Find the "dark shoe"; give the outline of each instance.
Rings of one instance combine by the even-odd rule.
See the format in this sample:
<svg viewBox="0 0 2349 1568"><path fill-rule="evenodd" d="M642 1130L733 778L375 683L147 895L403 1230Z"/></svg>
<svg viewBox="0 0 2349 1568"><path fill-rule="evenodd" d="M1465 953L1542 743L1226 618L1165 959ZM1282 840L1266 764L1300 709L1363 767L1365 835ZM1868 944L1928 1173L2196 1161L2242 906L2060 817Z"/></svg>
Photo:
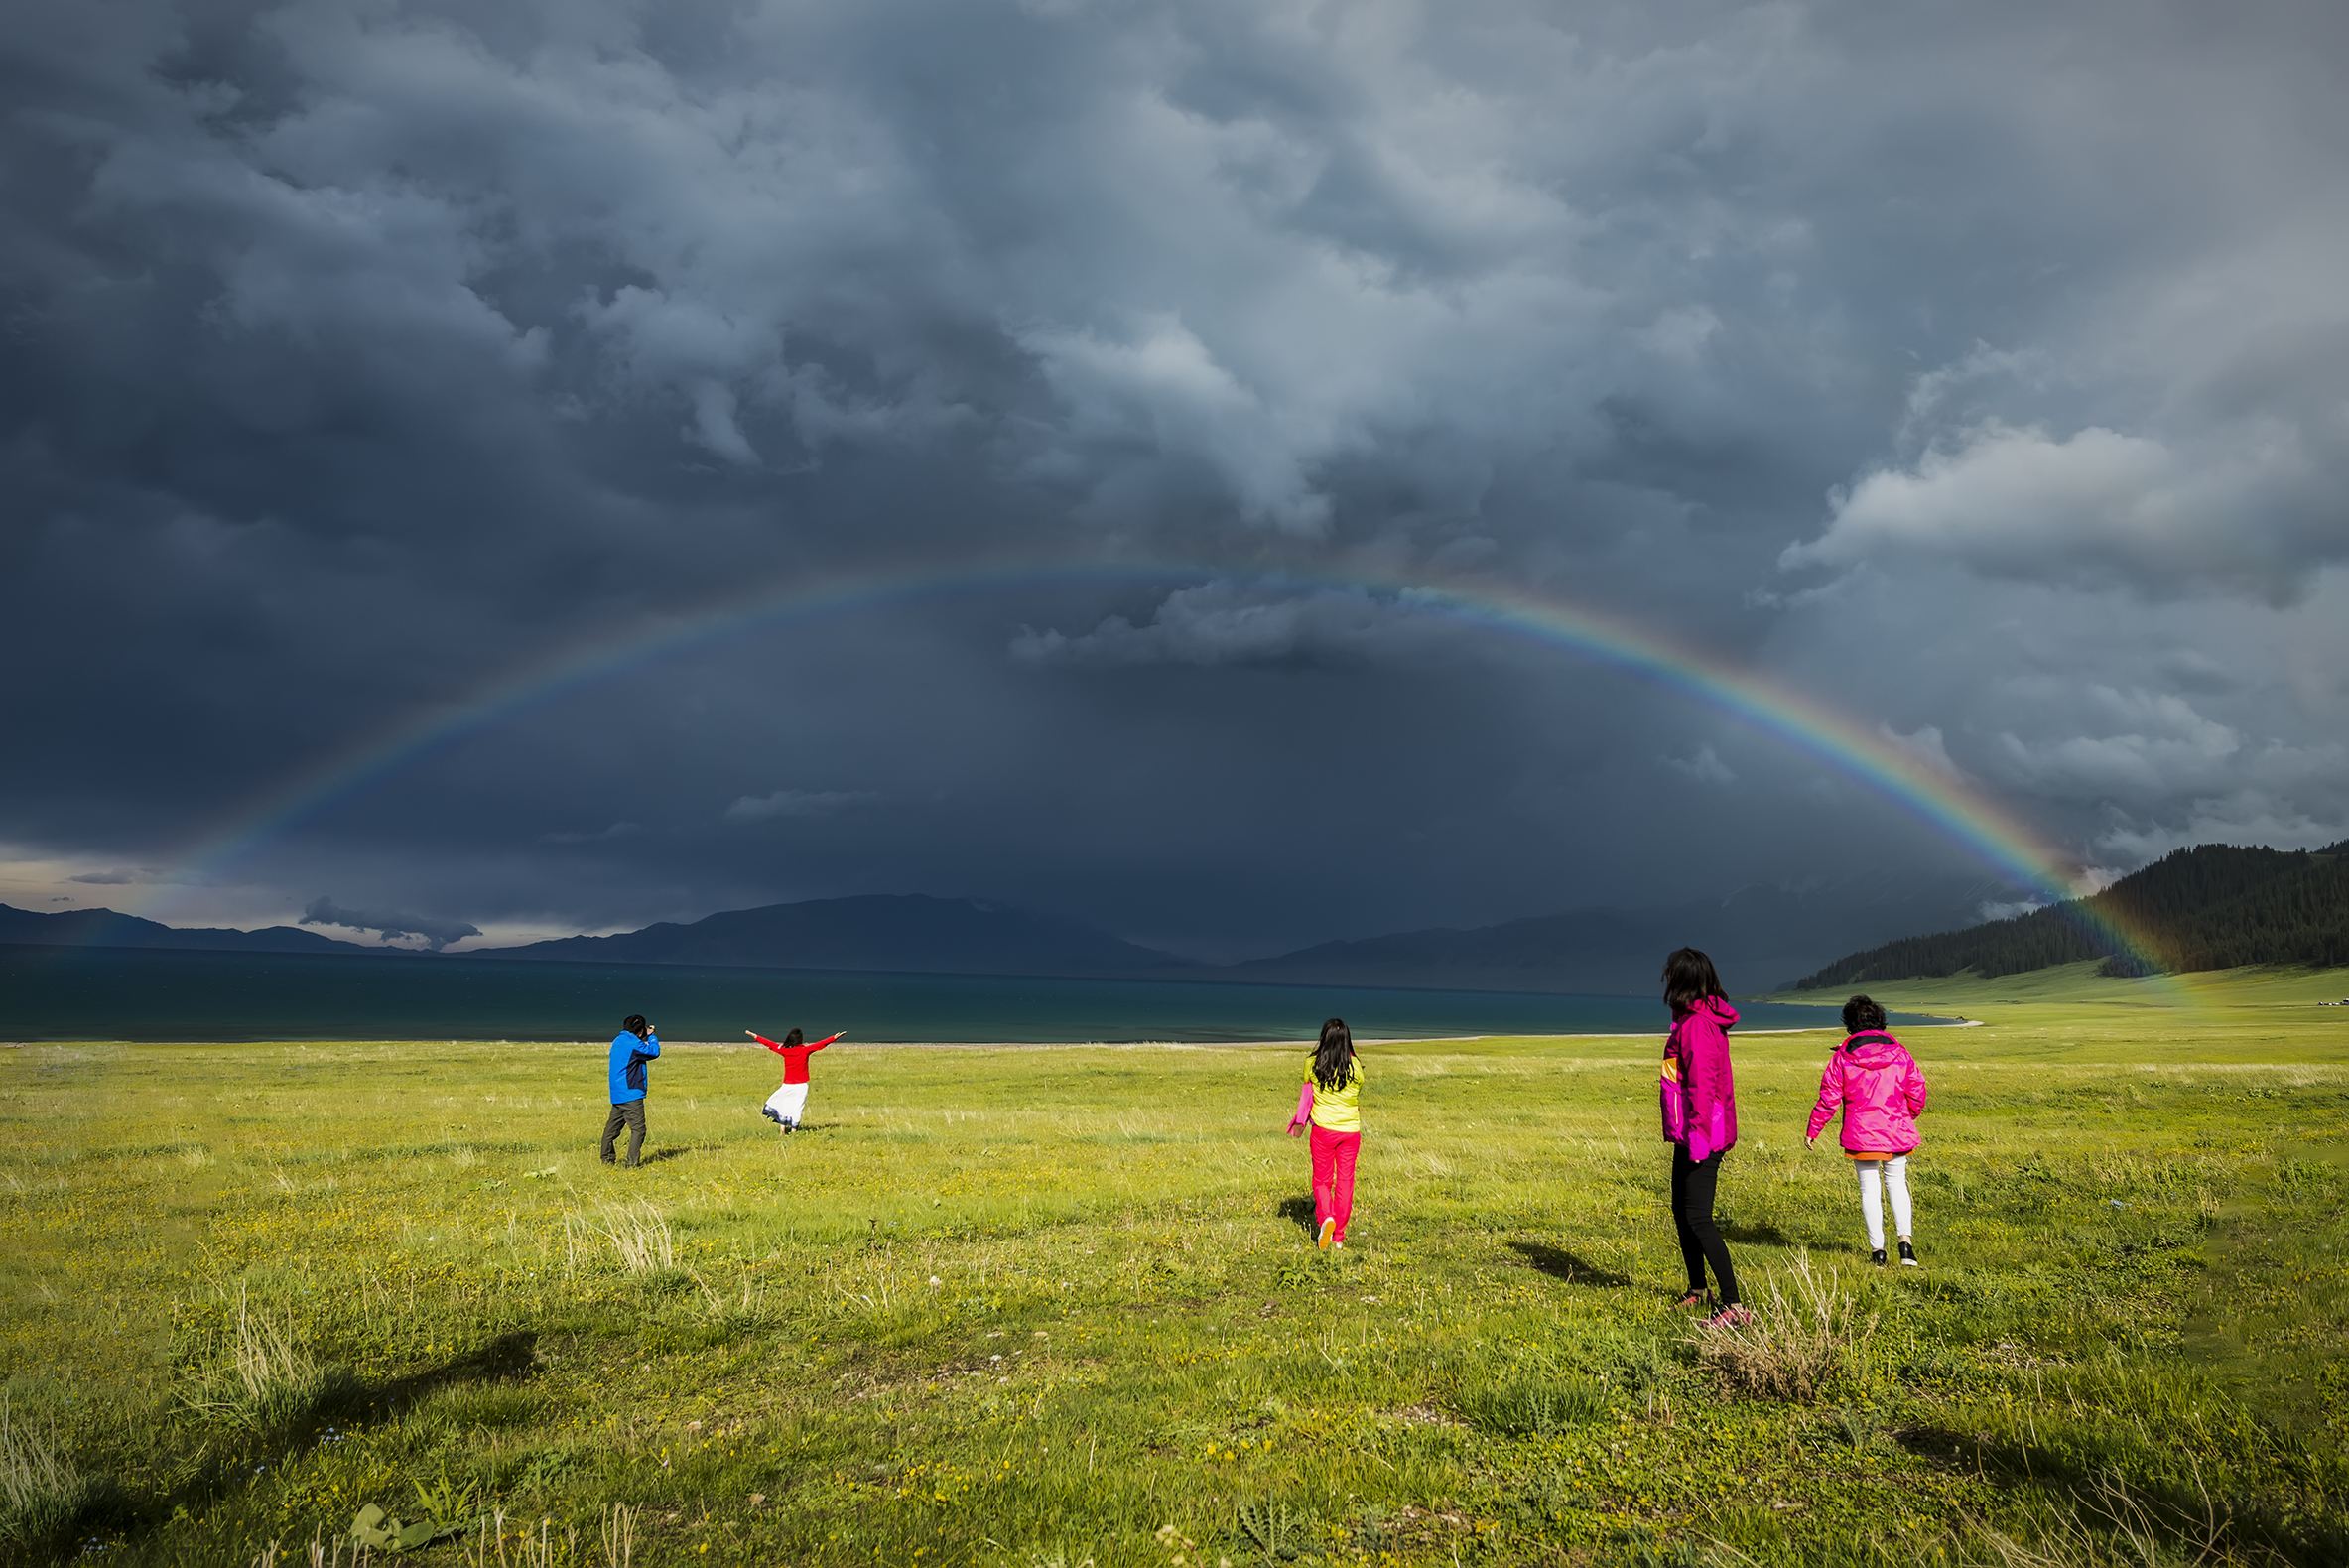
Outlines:
<svg viewBox="0 0 2349 1568"><path fill-rule="evenodd" d="M1898 1241L1897 1248L1901 1266L1913 1268L1921 1266L1917 1259L1911 1242L1904 1239Z"/></svg>
<svg viewBox="0 0 2349 1568"><path fill-rule="evenodd" d="M1887 1266L1887 1254L1881 1247L1872 1251L1871 1260L1874 1265L1880 1267Z"/></svg>

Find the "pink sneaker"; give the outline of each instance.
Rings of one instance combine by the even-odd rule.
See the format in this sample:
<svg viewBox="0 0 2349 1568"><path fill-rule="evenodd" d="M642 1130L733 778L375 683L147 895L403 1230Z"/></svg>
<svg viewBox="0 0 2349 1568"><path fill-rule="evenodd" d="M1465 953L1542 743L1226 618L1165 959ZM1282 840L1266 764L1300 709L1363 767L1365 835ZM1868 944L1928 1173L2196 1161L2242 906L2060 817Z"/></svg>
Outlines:
<svg viewBox="0 0 2349 1568"><path fill-rule="evenodd" d="M1743 1326L1751 1323L1753 1319L1751 1312L1741 1304L1733 1303L1726 1306L1706 1320L1706 1327L1717 1329Z"/></svg>

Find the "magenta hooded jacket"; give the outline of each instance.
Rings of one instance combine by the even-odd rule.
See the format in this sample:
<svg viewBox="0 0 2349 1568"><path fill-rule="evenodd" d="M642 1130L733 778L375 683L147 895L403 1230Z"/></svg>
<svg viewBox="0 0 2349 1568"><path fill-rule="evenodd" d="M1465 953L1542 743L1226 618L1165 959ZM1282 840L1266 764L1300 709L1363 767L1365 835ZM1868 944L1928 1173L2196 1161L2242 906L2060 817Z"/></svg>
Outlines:
<svg viewBox="0 0 2349 1568"><path fill-rule="evenodd" d="M1665 1045L1661 1091L1663 1137L1684 1147L1691 1161L1702 1161L1735 1145L1737 1134L1735 1093L1727 1031L1738 1022L1740 1014L1725 998L1707 997L1677 1015Z"/></svg>
<svg viewBox="0 0 2349 1568"><path fill-rule="evenodd" d="M1907 1049L1885 1031L1864 1031L1848 1037L1833 1054L1822 1073L1819 1097L1808 1121L1807 1138L1816 1139L1839 1106L1844 1110L1841 1146L1853 1154L1902 1155L1914 1150L1920 1141L1914 1118L1926 1109L1927 1089L1923 1075Z"/></svg>

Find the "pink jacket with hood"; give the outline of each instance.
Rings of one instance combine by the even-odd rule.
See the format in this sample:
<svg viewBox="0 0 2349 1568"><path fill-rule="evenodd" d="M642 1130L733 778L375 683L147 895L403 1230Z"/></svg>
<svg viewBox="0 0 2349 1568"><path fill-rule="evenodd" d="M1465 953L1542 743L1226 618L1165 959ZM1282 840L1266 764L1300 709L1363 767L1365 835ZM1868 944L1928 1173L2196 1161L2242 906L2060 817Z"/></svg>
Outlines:
<svg viewBox="0 0 2349 1568"><path fill-rule="evenodd" d="M1661 1092L1663 1137L1685 1147L1690 1160L1700 1162L1735 1145L1737 1134L1735 1093L1727 1031L1739 1021L1739 1013L1725 997L1705 997L1677 1015L1665 1045Z"/></svg>
<svg viewBox="0 0 2349 1568"><path fill-rule="evenodd" d="M1810 1116L1806 1136L1815 1140L1840 1104L1844 1111L1841 1146L1849 1153L1896 1155L1912 1152L1920 1141L1914 1117L1925 1110L1927 1089L1923 1075L1908 1051L1887 1031L1871 1030L1851 1035L1837 1048L1823 1071L1818 1100Z"/></svg>

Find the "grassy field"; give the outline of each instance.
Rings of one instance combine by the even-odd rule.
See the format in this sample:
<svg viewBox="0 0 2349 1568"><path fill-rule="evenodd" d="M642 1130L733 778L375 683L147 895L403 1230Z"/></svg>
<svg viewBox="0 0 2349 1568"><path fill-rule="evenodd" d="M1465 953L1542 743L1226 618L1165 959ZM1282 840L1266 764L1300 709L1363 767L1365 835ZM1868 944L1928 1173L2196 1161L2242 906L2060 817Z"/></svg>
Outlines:
<svg viewBox="0 0 2349 1568"><path fill-rule="evenodd" d="M2251 969L2126 980L2099 977L2094 961L1993 979L1969 975L1937 980L1874 982L1868 992L1895 1008L1984 1017L2001 1008L2028 1006L2036 1023L2054 1022L2053 1009L2097 1013L2121 1007L2187 1016L2207 1008L2222 1029L2252 1027L2271 1009L2302 1007L2349 998L2349 970ZM1787 991L1772 999L1813 1005L1839 1002L1843 993Z"/></svg>
<svg viewBox="0 0 2349 1568"><path fill-rule="evenodd" d="M2341 978L2211 980L2182 1008L2123 982L1902 988L1896 999L1988 1020L1911 1036L1935 1089L1914 1176L1922 1272L1869 1268L1849 1166L1799 1137L1827 1038L1761 1035L1737 1053L1744 1137L1722 1176L1723 1215L1760 1323L1709 1334L1679 1316L1649 1041L1507 1040L1372 1048L1355 1244L1339 1255L1308 1248L1305 1152L1281 1135L1303 1048L836 1049L819 1060L810 1130L784 1142L754 1111L775 1075L758 1049L675 1048L655 1069L650 1164L631 1173L597 1165L602 1047L447 1045L34 1046L0 1053L0 1197L8 1241L0 1325L0 1558L204 1564L352 1562L361 1507L439 1539L398 1559L476 1564L856 1563L1191 1568L1222 1563L2338 1563L2347 1560L2349 1010L2308 1005L2349 990Z"/></svg>

